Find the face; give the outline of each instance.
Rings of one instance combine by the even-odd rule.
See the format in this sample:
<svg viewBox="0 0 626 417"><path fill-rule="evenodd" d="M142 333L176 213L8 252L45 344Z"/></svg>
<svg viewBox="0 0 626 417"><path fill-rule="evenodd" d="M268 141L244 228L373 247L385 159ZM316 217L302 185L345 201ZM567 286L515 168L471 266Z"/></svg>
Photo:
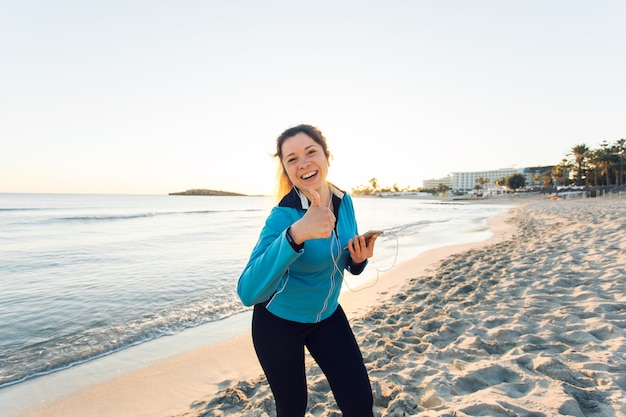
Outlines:
<svg viewBox="0 0 626 417"><path fill-rule="evenodd" d="M326 185L326 180L329 166L327 158L322 147L305 133L301 132L285 140L282 146L282 164L291 182L298 188L304 191L311 189L319 190Z"/></svg>

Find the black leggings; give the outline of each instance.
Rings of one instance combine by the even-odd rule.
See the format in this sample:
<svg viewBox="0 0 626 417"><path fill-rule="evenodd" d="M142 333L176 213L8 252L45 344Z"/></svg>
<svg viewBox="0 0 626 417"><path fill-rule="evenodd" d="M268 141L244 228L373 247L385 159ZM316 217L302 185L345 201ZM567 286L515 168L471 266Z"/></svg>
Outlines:
<svg viewBox="0 0 626 417"><path fill-rule="evenodd" d="M341 307L329 318L314 324L294 322L280 318L267 311L264 304L257 304L254 308L252 324L252 333L255 350L268 381L276 402L277 417L296 417L305 415L307 403L307 392L304 350L305 346L325 374L337 403L345 417L367 417L372 416L373 399L371 387L362 356L347 319Z"/></svg>

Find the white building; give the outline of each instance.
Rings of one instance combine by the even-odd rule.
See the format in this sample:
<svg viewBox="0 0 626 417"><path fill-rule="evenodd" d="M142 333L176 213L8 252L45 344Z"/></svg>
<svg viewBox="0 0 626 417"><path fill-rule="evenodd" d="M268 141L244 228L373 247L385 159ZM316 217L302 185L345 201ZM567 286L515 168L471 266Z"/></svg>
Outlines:
<svg viewBox="0 0 626 417"><path fill-rule="evenodd" d="M542 174L552 172L553 166L545 166L541 167L517 168L505 168L496 170L469 172L455 172L443 178L424 180L422 187L425 189L436 189L441 185L449 187L452 192L458 192L465 193L475 190L477 178L484 178L488 180L482 187L483 190L496 190L495 181L501 179L506 178L514 174L521 174L525 176L527 187L540 187L542 184Z"/></svg>
<svg viewBox="0 0 626 417"><path fill-rule="evenodd" d="M484 178L488 180L487 184L482 185L482 188L489 188L495 185L495 182L500 179L506 178L514 174L520 174L524 175L524 168L505 168L501 169L488 171L466 172L456 172L452 173L452 185L451 187L453 191L462 192L468 192L475 189L477 184L476 180L479 178Z"/></svg>
<svg viewBox="0 0 626 417"><path fill-rule="evenodd" d="M431 190L435 190L441 185L448 187L450 189L452 189L452 177L453 176L449 175L447 176L439 179L435 179L423 180L422 188L425 189Z"/></svg>
<svg viewBox="0 0 626 417"><path fill-rule="evenodd" d="M443 178L423 180L423 189L435 189L441 184L448 187L454 192L461 192L466 193L475 189L477 184L476 181L479 178L484 178L489 181L481 187L485 189L494 187L496 180L502 179L518 173L525 174L525 168L505 168L496 170L469 172L455 172Z"/></svg>

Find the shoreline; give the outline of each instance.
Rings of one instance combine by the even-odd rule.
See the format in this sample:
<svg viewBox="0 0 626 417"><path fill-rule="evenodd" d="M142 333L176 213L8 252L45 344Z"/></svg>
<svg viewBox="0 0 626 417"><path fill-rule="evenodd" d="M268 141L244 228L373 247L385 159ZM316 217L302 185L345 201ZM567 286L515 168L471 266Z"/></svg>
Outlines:
<svg viewBox="0 0 626 417"><path fill-rule="evenodd" d="M224 319L199 326L171 336L167 336L145 343L140 344L61 370L27 380L0 390L0 403L7 404L0 412L0 417L16 417L24 415L40 416L45 414L48 407L92 389L105 386L136 372L140 372L171 358L208 346L217 346L227 341L240 337L244 329L250 321L251 311L246 311Z"/></svg>
<svg viewBox="0 0 626 417"><path fill-rule="evenodd" d="M127 370L106 379L93 382L74 392L67 392L46 403L35 404L10 416L12 417L93 417L114 415L118 417L141 417L168 416L187 411L200 399L215 395L232 383L260 376L262 371L253 350L249 331L240 332L241 323L230 329L240 333L222 340L186 349L167 358L141 364L134 369ZM381 272L375 286L342 292L340 301L350 320L382 301L413 277L420 275L430 266L452 254L498 242L511 236L513 225L507 223L512 210L510 209L490 219L486 222L492 233L491 238L478 242L447 246L429 250L399 264L389 272ZM128 352L129 356L137 355L133 352Z"/></svg>

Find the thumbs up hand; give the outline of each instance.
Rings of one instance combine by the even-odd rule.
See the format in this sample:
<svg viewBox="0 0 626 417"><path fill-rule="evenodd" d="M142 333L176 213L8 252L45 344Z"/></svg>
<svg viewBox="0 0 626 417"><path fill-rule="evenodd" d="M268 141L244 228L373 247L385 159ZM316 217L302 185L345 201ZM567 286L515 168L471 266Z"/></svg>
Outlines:
<svg viewBox="0 0 626 417"><path fill-rule="evenodd" d="M294 241L298 244L302 243L307 240L321 238L328 238L331 234L334 228L336 218L331 209L327 206L322 207L320 194L315 189L309 189L308 193L310 197L311 205L303 217L291 226L290 233ZM332 195L328 197L333 198Z"/></svg>
<svg viewBox="0 0 626 417"><path fill-rule="evenodd" d="M320 207L320 204L321 198L319 194L316 190L312 189L308 190L308 191L311 197L311 207Z"/></svg>

